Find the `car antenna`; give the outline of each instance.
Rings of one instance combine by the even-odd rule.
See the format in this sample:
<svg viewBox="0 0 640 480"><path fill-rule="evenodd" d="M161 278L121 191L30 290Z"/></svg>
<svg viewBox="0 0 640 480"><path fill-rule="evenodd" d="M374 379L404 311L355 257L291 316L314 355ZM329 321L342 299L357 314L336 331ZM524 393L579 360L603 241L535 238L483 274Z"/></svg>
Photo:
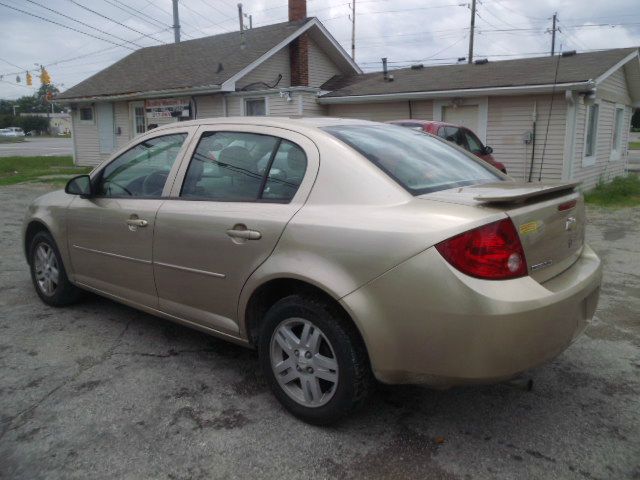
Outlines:
<svg viewBox="0 0 640 480"><path fill-rule="evenodd" d="M562 43L560 47L556 62L554 78L551 94L550 108L549 110L543 146L539 171L538 181L541 181L543 164L544 164L545 155L550 124L557 82L559 67L560 60L562 56Z"/></svg>

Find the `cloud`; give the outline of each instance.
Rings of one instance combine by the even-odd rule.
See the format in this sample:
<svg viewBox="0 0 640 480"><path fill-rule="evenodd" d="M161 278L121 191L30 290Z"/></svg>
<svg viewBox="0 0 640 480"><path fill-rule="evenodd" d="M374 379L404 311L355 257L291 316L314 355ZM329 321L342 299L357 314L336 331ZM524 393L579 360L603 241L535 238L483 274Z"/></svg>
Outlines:
<svg viewBox="0 0 640 480"><path fill-rule="evenodd" d="M476 57L487 57L496 60L522 55L542 55L550 51L551 37L546 31L551 27L551 16L557 10L561 31L557 38L557 48L583 50L636 46L640 45L640 3L636 0L619 0L607 2L595 0L483 0L478 2L475 43ZM388 57L391 67L403 67L417 60L429 64L446 63L467 55L470 13L467 0L356 0L356 59L366 71L381 68L380 57ZM126 48L86 36L0 6L0 58L22 67L18 69L0 60L0 74L12 73L0 81L0 98L13 98L30 93L32 89L14 85L16 70L24 78L24 69L35 70L35 63L49 65L61 60L67 60L48 68L54 82L69 88L131 52ZM104 19L65 0L33 0L87 24L131 41L142 36L131 29L151 35L165 42L173 42L173 31L156 32L172 24L170 0L77 1L125 25L130 29ZM237 0L180 0L180 16L184 40L238 29ZM349 54L351 41L350 0L308 0L308 13L320 19ZM287 20L286 0L244 0L244 12L252 15L254 27ZM105 38L117 43L121 41L54 14L31 2L10 3L21 9ZM143 37L135 42L143 47L159 42ZM601 24L620 25L613 28ZM88 54L85 58L68 60Z"/></svg>

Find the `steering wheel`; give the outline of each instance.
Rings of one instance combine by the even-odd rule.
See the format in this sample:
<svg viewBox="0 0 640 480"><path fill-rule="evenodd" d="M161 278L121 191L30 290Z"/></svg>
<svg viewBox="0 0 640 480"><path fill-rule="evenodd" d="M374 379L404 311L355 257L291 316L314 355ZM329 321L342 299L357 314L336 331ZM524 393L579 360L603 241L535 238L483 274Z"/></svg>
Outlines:
<svg viewBox="0 0 640 480"><path fill-rule="evenodd" d="M164 172L155 172L144 178L142 185L142 189L143 195L148 196L157 196L161 195L163 189L167 179L168 178L168 174Z"/></svg>

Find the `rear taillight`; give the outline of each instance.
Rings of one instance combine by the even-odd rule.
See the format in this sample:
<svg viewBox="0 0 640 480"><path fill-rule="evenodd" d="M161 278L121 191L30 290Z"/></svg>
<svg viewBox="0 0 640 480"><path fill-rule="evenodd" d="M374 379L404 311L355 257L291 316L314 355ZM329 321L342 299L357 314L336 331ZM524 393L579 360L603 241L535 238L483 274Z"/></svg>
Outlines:
<svg viewBox="0 0 640 480"><path fill-rule="evenodd" d="M449 263L462 272L473 277L492 280L510 279L527 275L527 266L523 248L516 230L511 220L507 218L463 233L437 244L436 249Z"/></svg>

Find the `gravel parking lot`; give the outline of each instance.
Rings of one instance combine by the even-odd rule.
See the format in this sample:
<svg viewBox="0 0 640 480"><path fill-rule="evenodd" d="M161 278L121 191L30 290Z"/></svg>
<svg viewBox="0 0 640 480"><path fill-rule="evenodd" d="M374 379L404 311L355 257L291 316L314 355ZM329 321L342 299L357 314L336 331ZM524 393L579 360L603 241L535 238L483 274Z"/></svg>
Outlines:
<svg viewBox="0 0 640 480"><path fill-rule="evenodd" d="M599 309L587 332L554 362L529 372L535 383L531 393L505 384L437 391L418 386L382 387L365 410L332 428L306 426L285 413L267 389L259 373L255 353L103 299L91 297L81 305L59 311L41 304L31 286L19 239L21 221L28 202L47 190L41 186L0 187L1 265L0 290L0 479L134 478L183 479L214 478L433 478L437 479L532 478L640 478L640 211L590 209L587 239L605 261L605 277Z"/></svg>

